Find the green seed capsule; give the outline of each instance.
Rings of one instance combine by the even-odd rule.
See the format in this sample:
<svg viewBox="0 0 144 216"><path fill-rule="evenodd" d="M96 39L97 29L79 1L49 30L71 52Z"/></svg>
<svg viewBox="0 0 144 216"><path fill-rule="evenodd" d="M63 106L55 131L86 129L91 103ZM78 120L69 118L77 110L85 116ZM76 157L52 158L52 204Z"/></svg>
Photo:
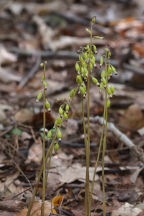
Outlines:
<svg viewBox="0 0 144 216"><path fill-rule="evenodd" d="M104 51L109 52L109 49L107 48L104 49L106 50Z"/></svg>
<svg viewBox="0 0 144 216"><path fill-rule="evenodd" d="M114 72L115 74L116 70L112 65L111 65L112 72Z"/></svg>
<svg viewBox="0 0 144 216"><path fill-rule="evenodd" d="M87 27L86 30L90 35L91 33L91 32Z"/></svg>
<svg viewBox="0 0 144 216"><path fill-rule="evenodd" d="M106 85L107 83L105 78L103 76L102 79L103 85Z"/></svg>
<svg viewBox="0 0 144 216"><path fill-rule="evenodd" d="M63 113L63 110L61 106L60 105L59 112L60 117Z"/></svg>
<svg viewBox="0 0 144 216"><path fill-rule="evenodd" d="M68 118L68 116L66 112L64 112L64 120L67 120Z"/></svg>
<svg viewBox="0 0 144 216"><path fill-rule="evenodd" d="M101 78L105 78L106 74L105 75L105 71L104 69L101 73Z"/></svg>
<svg viewBox="0 0 144 216"><path fill-rule="evenodd" d="M101 55L100 62L100 66L104 65L103 64L103 57Z"/></svg>
<svg viewBox="0 0 144 216"><path fill-rule="evenodd" d="M86 86L84 82L80 85L84 88L85 92L86 90Z"/></svg>
<svg viewBox="0 0 144 216"><path fill-rule="evenodd" d="M108 95L111 95L111 89L107 87L106 90Z"/></svg>
<svg viewBox="0 0 144 216"><path fill-rule="evenodd" d="M49 104L48 100L46 100L46 107L49 111L50 109L50 102Z"/></svg>
<svg viewBox="0 0 144 216"><path fill-rule="evenodd" d="M51 139L52 137L52 131L50 129L47 134L48 139Z"/></svg>
<svg viewBox="0 0 144 216"><path fill-rule="evenodd" d="M75 89L72 89L70 92L70 98L72 99L75 95Z"/></svg>
<svg viewBox="0 0 144 216"><path fill-rule="evenodd" d="M111 56L111 52L109 50L108 54L108 58L112 57Z"/></svg>
<svg viewBox="0 0 144 216"><path fill-rule="evenodd" d="M44 67L44 63L40 63L40 67Z"/></svg>
<svg viewBox="0 0 144 216"><path fill-rule="evenodd" d="M109 108L111 103L110 104L110 100L108 98L107 104L107 108Z"/></svg>
<svg viewBox="0 0 144 216"><path fill-rule="evenodd" d="M61 117L58 117L57 120L57 124L60 125L62 124L62 120Z"/></svg>
<svg viewBox="0 0 144 216"><path fill-rule="evenodd" d="M77 83L80 84L82 83L82 79L80 75L77 75L76 80Z"/></svg>
<svg viewBox="0 0 144 216"><path fill-rule="evenodd" d="M68 113L69 109L69 105L67 103L65 109Z"/></svg>
<svg viewBox="0 0 144 216"><path fill-rule="evenodd" d="M85 61L82 63L82 67L84 68L87 68L87 65Z"/></svg>
<svg viewBox="0 0 144 216"><path fill-rule="evenodd" d="M82 73L83 77L84 77L88 76L88 72L87 68L83 68Z"/></svg>
<svg viewBox="0 0 144 216"><path fill-rule="evenodd" d="M104 90L103 89L103 83L101 81L100 86L100 91Z"/></svg>
<svg viewBox="0 0 144 216"><path fill-rule="evenodd" d="M91 21L93 24L94 24L96 20L94 16Z"/></svg>
<svg viewBox="0 0 144 216"><path fill-rule="evenodd" d="M93 49L96 54L97 51L95 44L94 46L93 44Z"/></svg>
<svg viewBox="0 0 144 216"><path fill-rule="evenodd" d="M57 132L56 136L57 134L57 139L60 140L61 140L62 136L61 130L59 128L58 127Z"/></svg>
<svg viewBox="0 0 144 216"><path fill-rule="evenodd" d="M87 53L85 52L83 55L85 60L87 61L88 57Z"/></svg>
<svg viewBox="0 0 144 216"><path fill-rule="evenodd" d="M114 94L115 88L114 90L114 86L111 85L110 88L112 94Z"/></svg>
<svg viewBox="0 0 144 216"><path fill-rule="evenodd" d="M79 56L79 60L82 64L83 63L83 59L81 55Z"/></svg>
<svg viewBox="0 0 144 216"><path fill-rule="evenodd" d="M92 82L97 85L98 84L98 80L94 77L92 77Z"/></svg>
<svg viewBox="0 0 144 216"><path fill-rule="evenodd" d="M103 39L103 37L99 36L95 36L96 39Z"/></svg>
<svg viewBox="0 0 144 216"><path fill-rule="evenodd" d="M91 72L93 69L93 64L90 62L89 67Z"/></svg>
<svg viewBox="0 0 144 216"><path fill-rule="evenodd" d="M43 81L43 87L46 88L47 88L47 84L46 81Z"/></svg>
<svg viewBox="0 0 144 216"><path fill-rule="evenodd" d="M59 149L59 144L57 142L54 147L55 152L57 152Z"/></svg>
<svg viewBox="0 0 144 216"><path fill-rule="evenodd" d="M79 89L81 95L84 96L85 94L85 90L81 85Z"/></svg>
<svg viewBox="0 0 144 216"><path fill-rule="evenodd" d="M76 61L75 67L75 69L78 73L80 70L80 68L78 63Z"/></svg>
<svg viewBox="0 0 144 216"><path fill-rule="evenodd" d="M42 97L42 90L37 96L37 101L39 101Z"/></svg>
<svg viewBox="0 0 144 216"><path fill-rule="evenodd" d="M108 77L110 78L112 74L112 69L110 65L108 67Z"/></svg>

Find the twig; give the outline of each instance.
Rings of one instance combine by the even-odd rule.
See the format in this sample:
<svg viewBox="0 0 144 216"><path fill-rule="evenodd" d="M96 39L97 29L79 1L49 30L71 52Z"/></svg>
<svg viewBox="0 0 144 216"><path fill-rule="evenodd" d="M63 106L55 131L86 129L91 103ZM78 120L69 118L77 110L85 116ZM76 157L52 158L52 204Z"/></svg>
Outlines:
<svg viewBox="0 0 144 216"><path fill-rule="evenodd" d="M121 141L127 146L129 147L129 149L133 150L137 157L143 162L144 162L144 154L142 154L141 150L140 152L137 146L123 133L118 129L117 129L113 123L107 122L107 129L113 132L120 140ZM103 117L95 116L97 117L90 117L90 121L93 122L97 122L101 124L103 123ZM104 123L105 125L105 120Z"/></svg>
<svg viewBox="0 0 144 216"><path fill-rule="evenodd" d="M33 78L35 73L36 73L39 67L41 60L41 56L39 56L36 58L36 62L29 72L30 73L26 74L27 75L23 78L18 87L21 88L22 88L27 84L29 80Z"/></svg>
<svg viewBox="0 0 144 216"><path fill-rule="evenodd" d="M44 51L38 50L40 51L30 50L25 50L15 47L13 47L9 49L9 51L16 54L20 56L41 56L42 58L57 59L72 59L77 60L79 55L76 53L69 51ZM137 68L128 64L124 63L123 66L124 69L127 70L132 71L130 72L136 73L142 75L144 74L144 70L141 68ZM111 60L110 63L114 66L118 68L119 66L119 61L115 60ZM100 58L98 58L97 57L96 62L99 63Z"/></svg>

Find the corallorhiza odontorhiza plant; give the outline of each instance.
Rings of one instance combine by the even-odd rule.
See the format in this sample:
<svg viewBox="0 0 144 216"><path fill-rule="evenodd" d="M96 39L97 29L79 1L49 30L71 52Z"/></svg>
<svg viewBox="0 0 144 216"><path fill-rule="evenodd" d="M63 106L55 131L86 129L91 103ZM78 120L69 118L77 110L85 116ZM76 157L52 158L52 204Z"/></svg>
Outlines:
<svg viewBox="0 0 144 216"><path fill-rule="evenodd" d="M95 16L90 23L90 29L86 29L90 36L90 42L85 47L81 48L81 52L77 61L75 65L75 69L77 73L76 78L76 82L77 86L69 92L69 99L62 104L59 108L59 112L52 129L47 132L47 138L50 143L47 153L45 150L46 128L46 110L50 111L50 104L46 98L46 94L47 84L45 79L46 63L41 64L44 70L42 80L42 89L38 95L37 98L38 101L43 99L43 160L42 164L33 193L33 195L28 209L27 216L30 216L30 214L40 180L41 176L43 180L43 187L42 200L41 215L44 216L44 207L46 186L52 153L54 148L56 151L59 147L59 142L62 138L61 127L64 121L68 120L69 116L69 110L74 97L78 94L81 100L83 126L85 147L86 157L86 167L85 200L85 215L90 216L91 212L91 203L94 186L96 171L100 161L101 150L102 152L102 181L103 203L103 216L106 216L106 201L104 179L104 160L106 148L107 127L107 123L108 109L110 106L110 98L114 93L114 87L108 83L112 75L116 73L115 69L110 63L110 58L111 54L109 49L106 46L104 54L100 57L100 63L96 65L96 59L97 49L94 43L94 39L104 39L98 36L93 36L93 27L95 23ZM98 87L99 90L104 92L104 108L102 130L100 139L98 152L95 165L93 176L93 180L90 185L89 177L90 155L90 84L91 82ZM99 80L93 75L95 68L99 68L101 76L101 79ZM86 114L87 115L85 119L84 100L86 100L87 106Z"/></svg>

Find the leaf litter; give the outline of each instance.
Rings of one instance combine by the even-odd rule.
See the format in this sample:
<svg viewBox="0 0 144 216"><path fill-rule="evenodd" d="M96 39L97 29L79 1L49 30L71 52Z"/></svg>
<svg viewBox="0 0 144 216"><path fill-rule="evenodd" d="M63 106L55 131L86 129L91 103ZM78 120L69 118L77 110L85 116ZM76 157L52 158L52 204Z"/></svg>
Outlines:
<svg viewBox="0 0 144 216"><path fill-rule="evenodd" d="M109 122L111 122L136 145L139 154L143 154L144 149L142 129L144 125L144 114L143 93L144 79L143 48L143 35L144 25L142 17L137 15L143 9L139 7L140 1L133 3L129 1L114 2L96 1L87 2L71 1L43 1L39 4L34 1L25 2L21 0L5 5L0 13L1 18L0 41L0 105L0 150L0 164L1 168L0 175L0 216L26 215L28 203L32 195L31 186L34 187L40 167L42 156L41 132L42 124L42 104L36 104L35 97L40 88L41 69L36 66L35 73L24 86L20 85L22 78L27 76L33 68L37 59L27 52L37 52L42 60L48 60L46 79L48 84L48 96L56 110L58 97L67 99L69 90L74 86L75 80L74 64L79 46L85 45L88 35L84 29L88 23L88 19L97 13L97 23L94 30L96 35L101 35L105 38L101 43L95 42L100 52L102 52L104 45L108 44L112 52L112 59L119 72L118 77L112 80L116 90L109 113ZM61 148L57 154L53 153L47 185L45 215L55 214L73 215L84 215L84 209L85 160L85 155L82 126L79 120L80 112L79 98L77 97L72 105L69 122L62 129L64 134ZM105 169L106 177L105 181L108 201L107 212L111 216L128 215L138 216L144 212L143 181L144 177L143 162L135 156L125 143L117 137L109 130L108 135ZM102 190L101 186L102 180L102 171L99 165L96 175L92 206L92 215L102 215ZM91 145L90 180L91 180L100 137L101 127L99 123L91 122ZM103 96L92 86L91 91L91 114L93 118L96 114L101 117L104 103ZM42 182L40 182L36 198L31 215L41 215L41 194ZM48 129L52 128L55 117L55 109L47 118L47 125ZM69 59L56 56L57 51L69 51ZM54 52L49 59L45 53ZM15 48L19 48L20 52L14 52ZM50 143L46 142L47 148Z"/></svg>

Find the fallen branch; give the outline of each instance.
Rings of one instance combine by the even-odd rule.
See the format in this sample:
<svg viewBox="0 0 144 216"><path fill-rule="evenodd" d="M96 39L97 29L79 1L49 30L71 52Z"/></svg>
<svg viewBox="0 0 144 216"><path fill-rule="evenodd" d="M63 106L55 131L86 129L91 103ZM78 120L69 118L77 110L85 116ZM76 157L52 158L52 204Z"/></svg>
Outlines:
<svg viewBox="0 0 144 216"><path fill-rule="evenodd" d="M15 47L13 47L9 49L9 51L16 54L20 56L41 56L42 58L55 59L72 59L77 60L79 56L78 54L70 51L47 51L25 50ZM137 74L143 75L144 74L144 70L140 68L137 68L128 64L124 63L123 66L123 68ZM119 67L119 61L115 60L111 60L110 63L117 68ZM98 58L96 58L96 62L99 63L100 59Z"/></svg>
<svg viewBox="0 0 144 216"><path fill-rule="evenodd" d="M107 129L113 132L113 134L117 136L121 142L122 141L126 146L128 146L130 150L132 150L135 155L143 162L144 162L144 154L141 149L140 151L137 146L123 133L117 128L116 127L113 123L107 122ZM93 122L98 122L99 124L103 124L103 120L105 125L106 122L103 119L103 117L95 116L97 117L90 117L90 121ZM87 121L87 118L86 119Z"/></svg>
<svg viewBox="0 0 144 216"><path fill-rule="evenodd" d="M25 78L24 76L20 83L18 87L21 88L22 88L27 84L29 80L33 78L35 74L38 70L41 62L41 56L39 56L36 58L36 62L29 72L30 73L26 74Z"/></svg>

